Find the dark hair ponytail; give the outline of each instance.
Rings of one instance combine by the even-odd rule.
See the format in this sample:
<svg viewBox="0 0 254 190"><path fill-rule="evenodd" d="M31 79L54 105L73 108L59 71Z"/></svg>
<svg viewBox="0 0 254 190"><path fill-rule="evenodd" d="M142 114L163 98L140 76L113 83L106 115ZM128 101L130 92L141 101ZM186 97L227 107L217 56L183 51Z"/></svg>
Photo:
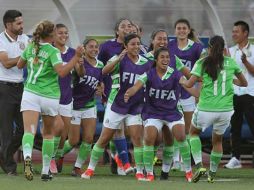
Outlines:
<svg viewBox="0 0 254 190"><path fill-rule="evenodd" d="M205 59L203 65L202 71L207 73L212 79L213 81L217 80L219 73L223 68L223 60L224 62L223 52L225 43L223 38L220 36L215 36L211 38L208 45L209 45L210 50L209 54Z"/></svg>

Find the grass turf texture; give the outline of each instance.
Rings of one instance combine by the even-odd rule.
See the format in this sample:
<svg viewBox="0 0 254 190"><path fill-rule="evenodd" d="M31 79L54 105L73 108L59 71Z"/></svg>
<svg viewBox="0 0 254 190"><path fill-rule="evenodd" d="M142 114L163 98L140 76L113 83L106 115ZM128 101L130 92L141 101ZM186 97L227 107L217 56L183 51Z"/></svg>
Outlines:
<svg viewBox="0 0 254 190"><path fill-rule="evenodd" d="M139 182L134 179L134 174L127 176L123 176L111 175L109 165L104 166L100 166L96 168L95 176L89 180L79 178L70 176L72 165L64 165L64 169L62 173L54 176L53 181L45 182L41 181L40 176L40 172L34 175L34 181L27 181L23 174L23 165L19 163L18 171L19 175L14 177L8 176L2 172L0 172L0 190L28 190L32 189L41 190L39 189L48 190L55 190L59 189L64 190L82 190L86 189L93 190L146 190L151 189L158 190L162 189L179 190L218 190L253 190L254 184L254 172L253 168L247 169L239 169L233 170L223 169L219 169L218 173L213 184L208 183L205 178L201 178L200 182L196 183L187 183L184 176L184 172L171 172L168 181L161 181L157 178L154 182ZM42 165L34 165L35 171L40 171ZM156 167L156 175L159 176L160 172L160 167Z"/></svg>

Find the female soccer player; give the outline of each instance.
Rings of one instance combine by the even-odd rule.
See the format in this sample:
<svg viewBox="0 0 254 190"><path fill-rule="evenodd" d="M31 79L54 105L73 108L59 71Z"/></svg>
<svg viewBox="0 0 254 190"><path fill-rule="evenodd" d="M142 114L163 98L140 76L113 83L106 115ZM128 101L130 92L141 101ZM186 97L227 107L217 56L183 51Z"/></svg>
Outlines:
<svg viewBox="0 0 254 190"><path fill-rule="evenodd" d="M167 145L164 145L163 154L168 155L166 162L170 165L173 153L173 142L171 132L179 144L186 170L186 178L190 183L192 176L189 145L186 140L185 133L184 122L181 113L177 110L177 105L180 95L180 89L179 80L181 76L181 73L175 69L169 66L171 61L168 50L165 46L155 51L154 58L156 66L146 73L140 76L139 80L135 84L135 85L127 90L124 97L126 103L131 97L135 95L137 91L141 89L144 85L146 86L145 103L142 113L142 118L144 121L145 126L144 139L144 151L143 155L144 163L147 172L146 181L154 181L153 169L154 147L158 134L165 124L171 131L170 135L171 139L171 144Z"/></svg>
<svg viewBox="0 0 254 190"><path fill-rule="evenodd" d="M190 140L191 150L195 163L198 167L198 169L193 177L192 181L196 183L206 171L206 169L202 167L202 159L201 142L199 136L199 134L209 126L213 125L212 143L213 147L210 157L210 169L208 173L208 182L214 182L214 178L223 153L222 144L223 135L230 123L230 119L233 113L233 80L236 85L243 86L247 86L247 82L243 75L241 70L235 61L235 60L229 57L223 56L224 46L224 39L220 36L215 36L210 39L208 51L208 56L197 61L191 72L192 77L188 80L181 78L180 83L186 87L192 87L197 80L202 80L202 86L198 104L193 116L190 131ZM235 75L238 79L233 79Z"/></svg>
<svg viewBox="0 0 254 190"><path fill-rule="evenodd" d="M194 64L200 57L203 50L203 48L202 44L198 43L195 42L187 38L190 36L193 36L191 32L191 28L188 20L184 19L180 19L175 22L175 34L177 38L176 40L169 41L168 47L171 54L172 55L176 55L183 63L183 64L191 70L193 68ZM188 139L189 130L193 113L195 109L196 101L195 103L195 98L192 96L182 88L181 93L181 98L179 102L184 115L185 126L186 130L185 131ZM172 169L180 169L179 154L179 150L176 142L175 146L174 161L174 163Z"/></svg>
<svg viewBox="0 0 254 190"><path fill-rule="evenodd" d="M63 64L59 50L51 45L54 39L54 24L49 21L42 21L37 26L33 34L33 39L31 44L26 48L17 64L18 68L22 68L27 64L28 76L26 81L21 104L21 110L23 115L24 127L24 133L22 141L23 153L25 165L24 171L25 177L29 180L33 179L32 163L31 159L35 133L36 133L39 115L41 113L44 125L43 134L42 157L43 158L41 179L44 181L50 180L49 169L50 162L53 154L54 146L52 128L54 125L55 118L58 113L59 100L60 96L60 90L58 82L58 76L63 77L67 75L75 66L82 55L83 49L82 47L78 47L74 56L69 62L68 64Z"/></svg>
<svg viewBox="0 0 254 190"><path fill-rule="evenodd" d="M94 39L88 39L83 42L84 50L84 59L85 75L81 77L75 72L73 74L74 78L73 83L73 116L71 122L72 125L69 131L69 136L68 142L72 147L78 144L80 139L80 126L82 129L82 141L80 146L78 155L72 173L73 176L81 176L82 172L81 167L82 169L83 164L89 155L91 150L91 147L96 128L96 123L97 113L95 95L98 88L103 88L102 77L102 73L103 63L96 58L98 54L99 50L99 46L98 42Z"/></svg>
<svg viewBox="0 0 254 190"><path fill-rule="evenodd" d="M72 90L71 86L72 82L71 72L64 77L59 77L59 83L61 95L60 96L59 113L56 117L54 131L54 152L53 157L50 164L50 171L53 173L61 172L62 168L63 156L64 155L63 150L64 143L67 137L69 129L71 124L72 110ZM64 64L68 63L72 58L75 54L75 49L67 46L66 43L68 42L69 36L68 28L63 24L56 24L55 29L54 46L60 50L62 59ZM83 59L80 64L76 64L75 67L76 72L79 73L79 77L84 75ZM57 169L56 166L55 159L57 162Z"/></svg>
<svg viewBox="0 0 254 190"><path fill-rule="evenodd" d="M93 148L88 168L84 174L80 177L88 179L94 174L94 170L99 159L103 152L104 147L105 147L112 137L116 130L121 128L121 123L124 122L125 126L129 127L129 131L132 142L134 146L134 156L137 168L136 178L139 180L144 180L143 169L143 153L142 136L143 132L142 121L140 115L142 108L144 97L144 89L142 89L127 103L124 102L124 94L129 87L133 86L137 77L147 71L151 68L152 63L145 58L139 55L140 47L140 38L135 34L130 34L125 37L124 44L125 48L119 56L114 56L109 62L103 69L103 73L118 73L120 77L119 86L120 87L118 91L115 91L115 94L111 94L112 105L108 103L107 106L103 124L104 124L104 127L98 141Z"/></svg>
<svg viewBox="0 0 254 190"><path fill-rule="evenodd" d="M109 59L116 55L118 55L122 52L124 45L124 37L128 34L132 32L132 23L129 19L125 18L123 18L118 20L115 26L114 33L115 31L115 38L104 43L100 45L100 49L98 57L99 61L100 60L106 65ZM112 141L110 141L111 158L111 172L114 174L125 174L123 170L119 167L117 168L116 161L115 163L115 158L119 157L121 159L117 159L123 162L121 163L127 167L128 167L128 170L131 170L129 161L128 154L127 144L124 132L124 126L123 124L121 130L117 130L114 136ZM114 83L118 83L119 79L119 75L118 73L115 75L111 73L105 76L104 75L103 81L105 85L105 94L102 99L105 104L108 100L109 95L110 97L110 93L115 93L119 87L118 85L114 85ZM115 149L117 150L118 154L119 155L116 154Z"/></svg>

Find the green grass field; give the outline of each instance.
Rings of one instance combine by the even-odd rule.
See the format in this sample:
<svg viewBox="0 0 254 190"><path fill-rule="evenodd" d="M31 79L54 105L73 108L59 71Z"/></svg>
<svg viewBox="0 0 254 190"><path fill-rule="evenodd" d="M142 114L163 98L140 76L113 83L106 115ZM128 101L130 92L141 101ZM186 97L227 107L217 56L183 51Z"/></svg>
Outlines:
<svg viewBox="0 0 254 190"><path fill-rule="evenodd" d="M153 182L140 182L136 181L133 174L129 176L121 176L111 175L109 165L97 167L95 175L91 180L86 180L70 176L72 166L66 165L62 174L55 175L53 180L48 182L42 182L40 179L40 174L35 174L33 182L28 181L24 178L22 170L22 166L20 163L18 170L20 174L16 177L7 176L6 174L0 173L0 190L31 190L29 189L38 190L54 190L85 190L83 189L92 190L146 190L151 189L158 190L162 189L163 190L210 190L254 190L254 168L246 169L229 170L223 169L219 169L217 177L215 183L211 184L207 183L205 178L196 184L192 183L186 183L183 172L171 172L170 177L168 181L161 181L157 179ZM35 165L34 167L36 171L40 171L40 165ZM156 174L159 175L160 171L160 167L156 167Z"/></svg>

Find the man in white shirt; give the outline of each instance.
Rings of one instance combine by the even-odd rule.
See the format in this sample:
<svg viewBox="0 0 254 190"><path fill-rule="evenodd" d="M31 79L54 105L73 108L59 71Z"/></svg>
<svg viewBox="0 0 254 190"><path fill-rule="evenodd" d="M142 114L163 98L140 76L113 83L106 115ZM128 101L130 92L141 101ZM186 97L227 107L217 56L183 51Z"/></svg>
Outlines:
<svg viewBox="0 0 254 190"><path fill-rule="evenodd" d="M232 153L232 157L229 162L224 167L231 169L238 168L242 167L240 160L241 148L241 131L243 123L244 116L252 133L254 136L254 45L250 44L248 40L249 30L249 26L246 22L242 21L237 21L234 25L232 33L232 38L236 45L230 48L229 47L229 52L232 58L234 58L238 64L239 64L248 83L248 87L242 87L234 86L234 90L235 94L233 99L234 103L234 113L231 119L231 131Z"/></svg>
<svg viewBox="0 0 254 190"><path fill-rule="evenodd" d="M15 10L7 10L4 15L3 18L5 29L0 35L0 146L0 164L5 173L9 175L17 175L16 169L17 165L13 158L14 153L15 153L21 144L23 133L23 124L22 115L20 111L20 105L22 96L23 88L23 71L17 68L16 65L22 52L28 44L28 37L23 34L23 23L22 12Z"/></svg>

